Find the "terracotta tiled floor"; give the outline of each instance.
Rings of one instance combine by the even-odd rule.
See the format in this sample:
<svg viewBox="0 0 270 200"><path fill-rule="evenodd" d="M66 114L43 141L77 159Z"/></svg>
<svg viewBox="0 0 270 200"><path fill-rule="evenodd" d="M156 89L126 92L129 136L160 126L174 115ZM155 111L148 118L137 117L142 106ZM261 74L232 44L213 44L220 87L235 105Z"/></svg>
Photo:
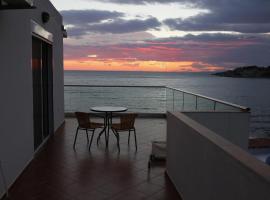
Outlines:
<svg viewBox="0 0 270 200"><path fill-rule="evenodd" d="M47 145L37 156L17 181L10 191L10 200L46 200L100 200L98 199L125 200L153 199L160 200L166 199L173 200L181 199L164 173L165 166L153 167L150 173L148 173L147 164L151 148L150 141L156 139L161 140L165 139L166 123L165 119L137 119L136 123L138 142L138 150L136 154L135 150L133 137L131 137L130 149L127 144L127 134L120 135L121 151L118 155L115 137L111 134L108 152L104 149L104 138L102 137L99 147L96 144L96 135L90 152L88 151L86 137L83 133L78 136L76 151L73 150L72 145L77 122L73 119L66 119L66 123L53 138L51 138Z"/></svg>

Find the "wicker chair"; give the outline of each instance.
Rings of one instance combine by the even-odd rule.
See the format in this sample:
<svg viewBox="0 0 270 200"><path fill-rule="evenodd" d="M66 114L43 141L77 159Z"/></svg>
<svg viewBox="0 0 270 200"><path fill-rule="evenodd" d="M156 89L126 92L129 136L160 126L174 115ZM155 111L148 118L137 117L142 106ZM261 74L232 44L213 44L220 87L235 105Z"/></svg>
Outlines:
<svg viewBox="0 0 270 200"><path fill-rule="evenodd" d="M75 112L76 120L77 118L78 125L75 136L73 146L74 150L75 148L77 137L79 130L86 130L87 142L89 145L89 150L90 150L93 139L94 134L96 129L98 128L102 128L104 125L103 123L99 123L93 122L90 121L90 113L79 112ZM89 144L89 138L88 131L91 131L92 133L90 144Z"/></svg>
<svg viewBox="0 0 270 200"><path fill-rule="evenodd" d="M118 124L113 124L112 123L111 128L117 139L117 144L119 152L120 152L120 146L119 141L120 139L119 134L120 132L124 132L128 131L129 132L128 139L128 146L130 142L130 134L132 130L134 133L135 144L136 150L137 152L137 145L136 130L134 126L135 122L135 118L137 117L137 114L122 114L124 115L120 115L120 123Z"/></svg>

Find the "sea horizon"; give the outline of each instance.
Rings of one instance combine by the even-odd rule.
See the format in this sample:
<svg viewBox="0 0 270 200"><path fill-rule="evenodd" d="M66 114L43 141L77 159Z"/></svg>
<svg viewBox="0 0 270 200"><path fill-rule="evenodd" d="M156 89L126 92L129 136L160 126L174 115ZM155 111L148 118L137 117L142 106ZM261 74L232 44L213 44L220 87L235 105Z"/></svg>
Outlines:
<svg viewBox="0 0 270 200"><path fill-rule="evenodd" d="M246 107L251 108L251 131L253 136L270 135L270 104L269 106L270 96L267 91L270 91L270 79L252 78L234 78L214 76L210 72L168 73L161 72L121 71L83 71L74 70L70 71L65 71L64 75L65 77L65 85L87 85L92 87L97 86L166 86L171 87L201 95L232 103ZM123 103L124 100L119 99L113 94L117 94L122 91L115 91L107 88L106 92L103 92L98 89L83 89L77 88L74 92L74 88L65 89L65 94L66 110L72 111L79 106L83 108L84 107L81 98L85 99L85 107L87 108L91 98L91 104L97 105L101 103L100 95L109 101L114 101L116 100ZM140 103L135 105L133 101L137 94L129 91L123 91L126 103L127 104L131 104L135 109L137 105L140 109L145 108ZM158 102L164 102L164 97L157 91L148 91L149 98L158 98ZM152 108L146 112L161 112L160 104L149 104ZM77 98L77 97L81 100L77 102L72 98ZM143 91L138 91L139 94Z"/></svg>
<svg viewBox="0 0 270 200"><path fill-rule="evenodd" d="M64 72L109 72L107 73L114 72L133 72L137 73L135 72L141 73L139 72L148 73L188 73L186 74L191 73L205 73L203 74L210 73L208 74L222 71L224 70L208 71L197 71L199 72L186 71L180 72L182 71L139 71L135 70L133 71L125 70L127 71L123 70L87 70L89 69L85 70L68 70L70 69L66 70L65 68Z"/></svg>

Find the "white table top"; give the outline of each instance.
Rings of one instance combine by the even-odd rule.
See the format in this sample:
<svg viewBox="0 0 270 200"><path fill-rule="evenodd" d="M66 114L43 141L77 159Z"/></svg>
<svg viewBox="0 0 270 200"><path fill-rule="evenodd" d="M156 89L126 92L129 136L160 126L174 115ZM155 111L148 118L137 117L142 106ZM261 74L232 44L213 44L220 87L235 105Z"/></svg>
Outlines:
<svg viewBox="0 0 270 200"><path fill-rule="evenodd" d="M125 107L121 107L107 106L99 106L95 107L92 107L91 110L95 112L124 112L128 110L129 109Z"/></svg>

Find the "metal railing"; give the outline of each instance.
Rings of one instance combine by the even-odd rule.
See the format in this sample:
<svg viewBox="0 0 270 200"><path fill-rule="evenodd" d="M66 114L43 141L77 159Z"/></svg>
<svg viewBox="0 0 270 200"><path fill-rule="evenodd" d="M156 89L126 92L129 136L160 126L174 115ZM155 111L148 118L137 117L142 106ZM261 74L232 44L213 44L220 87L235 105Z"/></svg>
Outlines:
<svg viewBox="0 0 270 200"><path fill-rule="evenodd" d="M224 111L245 112L249 112L250 108L231 103L213 98L205 96L182 90L170 87L166 87L167 92L166 90L167 99L166 97L167 105L167 110L171 110L173 111L177 110L186 111Z"/></svg>
<svg viewBox="0 0 270 200"><path fill-rule="evenodd" d="M170 87L164 86L147 86L135 85L131 86L111 85L113 86L105 85L65 85L65 112L67 113L79 110L89 110L89 107L103 105L124 106L128 107L130 112L145 113L166 113L166 111L204 111L209 112L209 111L244 112L249 112L250 109L242 106L227 102L201 95Z"/></svg>

